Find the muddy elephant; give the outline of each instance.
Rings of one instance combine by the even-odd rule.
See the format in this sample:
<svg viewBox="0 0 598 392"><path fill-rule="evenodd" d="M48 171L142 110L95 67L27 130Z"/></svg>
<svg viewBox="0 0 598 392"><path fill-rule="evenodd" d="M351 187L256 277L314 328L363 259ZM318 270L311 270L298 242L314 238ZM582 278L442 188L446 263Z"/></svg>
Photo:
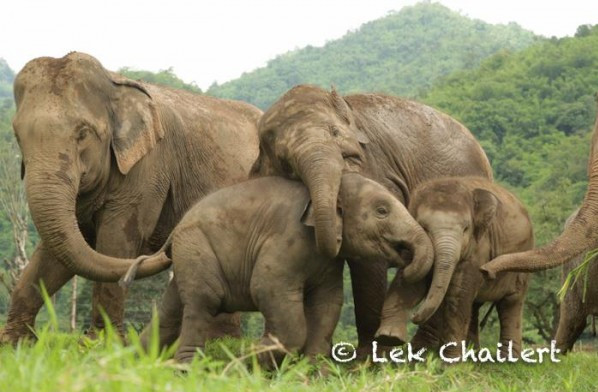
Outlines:
<svg viewBox="0 0 598 392"><path fill-rule="evenodd" d="M589 181L587 192L577 215L557 238L545 246L529 251L500 256L483 267L483 271L488 278L494 278L499 271L519 271L530 272L548 269L564 264L589 251L598 247L598 117L595 123L591 144L592 142L588 166Z"/></svg>
<svg viewBox="0 0 598 392"><path fill-rule="evenodd" d="M191 361L197 349L204 346L214 316L223 312L260 310L265 318L267 331L281 342L288 351L300 351L309 356L330 354L332 335L338 321L343 300L343 265L345 257L358 258L365 264L370 260L380 260L402 267L403 244L426 235L406 209L387 188L356 173L342 175L335 218L335 232L341 244L338 256L329 257L317 252L314 233L315 213L308 191L302 183L277 177L258 178L217 191L194 205L175 228L163 251L145 260L140 258L141 264L167 254L173 259L174 279L165 296L160 312L160 345L170 344L180 335L180 344L175 359L185 362ZM418 262L431 263L433 259L432 244L422 247L428 251L420 256L427 258ZM264 345L273 344L268 335L261 340ZM144 342L150 333L146 330L142 335ZM281 352L275 355L277 362L283 357ZM125 282L131 280L128 272Z"/></svg>
<svg viewBox="0 0 598 392"><path fill-rule="evenodd" d="M559 318L559 322L555 338L557 346L564 353L572 350L573 346L587 325L588 316L598 316L598 271L598 263L591 262L588 269L588 282L584 292L584 281L583 276L573 285L569 288L560 304ZM570 272L581 264L584 259L583 255L579 255L569 263L563 266L562 275L562 282L564 285L565 280ZM574 220L578 212L576 210L567 220L565 228Z"/></svg>
<svg viewBox="0 0 598 392"><path fill-rule="evenodd" d="M425 299L411 319L420 326L412 341L415 347L437 348L446 343L466 340L469 334L477 345L477 313L482 303L491 302L496 305L500 322L500 341L506 349L511 340L514 353L520 353L522 334L522 311L529 278L528 273L503 273L494 281L486 282L479 268L497 255L532 249L534 242L531 220L525 208L515 196L502 187L488 180L477 177L449 178L430 181L419 185L412 194L409 206L409 211L430 237L434 246L435 257L430 286ZM406 305L415 292L421 296L413 300L412 306L426 291L426 280L410 285L393 282L383 310L383 317L377 337L380 343L395 345L405 342Z"/></svg>
<svg viewBox="0 0 598 392"><path fill-rule="evenodd" d="M133 260L126 262L118 258L129 258L158 249L184 213L196 200L217 189L245 179L258 154L257 122L261 114L259 109L240 102L223 100L131 80L108 71L93 56L74 52L60 58L43 57L30 61L15 78L14 91L17 108L13 126L23 159L22 171L32 217L41 239L12 295L7 324L0 337L1 342L14 342L29 334L42 301L37 285L42 280L49 294L53 294L75 274L100 282L115 282L126 272ZM97 308L100 303L117 327L122 328L124 294L117 284L103 284L94 287L94 326L102 326ZM170 261L165 257L140 266L139 276L150 275L167 267ZM223 321L222 329L238 330L238 319Z"/></svg>
<svg viewBox="0 0 598 392"><path fill-rule="evenodd" d="M342 173L349 171L361 173L388 188L404 203L409 199L410 190L422 181L444 176L480 176L491 180L492 172L486 156L479 144L466 128L448 116L422 104L380 94L361 94L342 97L333 90L329 92L315 86L299 85L287 92L265 112L259 124L260 154L251 175L277 175L300 180L307 186L314 206L316 245L322 254L332 258L338 254L340 243L335 231L336 202ZM387 265L382 262L364 265L357 260L349 259L355 305L356 320L360 350L370 352L370 344L378 327L386 289ZM412 263L404 269L404 276L410 280L418 280L428 272L430 265ZM419 243L411 243L404 246L417 252Z"/></svg>

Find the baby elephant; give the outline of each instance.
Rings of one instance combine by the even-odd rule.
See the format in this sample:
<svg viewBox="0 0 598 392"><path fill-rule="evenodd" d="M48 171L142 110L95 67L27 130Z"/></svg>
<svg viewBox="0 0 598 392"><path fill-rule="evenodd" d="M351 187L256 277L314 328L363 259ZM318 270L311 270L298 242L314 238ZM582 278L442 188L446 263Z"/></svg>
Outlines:
<svg viewBox="0 0 598 392"><path fill-rule="evenodd" d="M420 326L412 342L414 346L436 348L445 343L466 340L468 334L477 346L477 311L484 301L495 303L500 319L500 342L506 345L512 339L514 353L520 353L522 334L522 308L528 283L528 275L524 273L502 273L494 281L485 281L479 267L499 255L531 249L534 243L531 221L523 205L513 194L496 184L478 177L441 178L422 184L412 194L409 209L416 220L429 235L434 245L435 259L431 283L424 302L411 319ZM397 281L392 283L383 311L383 319L378 334L379 342L387 344L401 344L406 338L406 307L414 307L426 293L425 282L412 286L399 281L398 275Z"/></svg>
<svg viewBox="0 0 598 392"><path fill-rule="evenodd" d="M165 295L160 311L160 345L170 344L180 335L180 345L175 357L180 362L190 361L198 349L205 345L210 324L218 314L260 310L265 318L267 332L278 339L288 351L298 350L309 356L330 354L331 338L338 320L343 300L342 269L345 256L359 259L366 263L371 259L382 260L395 265L404 266L400 254L405 254L406 249L413 253L412 263L428 263L429 269L433 261L432 246L424 232L401 203L384 187L357 174L345 174L342 178L338 201L339 209L335 223L341 250L337 259L328 259L317 252L313 226L315 222L308 190L302 183L275 177L258 178L220 190L204 198L188 211L174 230L169 240L171 256L174 267L174 278ZM274 354L275 360L281 361L283 351ZM262 345L272 344L268 337L263 337Z"/></svg>

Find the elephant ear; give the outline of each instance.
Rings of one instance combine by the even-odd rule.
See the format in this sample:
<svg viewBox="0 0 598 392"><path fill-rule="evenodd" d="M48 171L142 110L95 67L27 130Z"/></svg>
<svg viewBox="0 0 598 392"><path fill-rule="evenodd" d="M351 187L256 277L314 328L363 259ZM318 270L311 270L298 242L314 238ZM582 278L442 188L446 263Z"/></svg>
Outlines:
<svg viewBox="0 0 598 392"><path fill-rule="evenodd" d="M308 226L315 227L315 215L312 202L309 200L306 205L304 211L300 220L304 225ZM342 242L343 224L343 212L339 202L337 205L337 212L335 222L337 241L339 244Z"/></svg>
<svg viewBox="0 0 598 392"><path fill-rule="evenodd" d="M354 124L353 118L352 109L350 105L343 97L339 95L334 86L331 87L330 100L331 104L337 114L345 123L349 125ZM358 127L354 126L352 130L355 137L358 142L363 145L368 144L370 141L366 134L361 130Z"/></svg>
<svg viewBox="0 0 598 392"><path fill-rule="evenodd" d="M474 212L473 222L474 226L474 235L477 241L484 234L493 219L496 215L497 208L499 203L497 197L491 192L484 189L478 188L473 190Z"/></svg>
<svg viewBox="0 0 598 392"><path fill-rule="evenodd" d="M139 83L117 74L111 73L111 79L116 88L112 101L112 107L114 114L114 125L112 139L112 145L120 172L126 175L135 164L155 147L158 142L165 136L156 107L149 92Z"/></svg>

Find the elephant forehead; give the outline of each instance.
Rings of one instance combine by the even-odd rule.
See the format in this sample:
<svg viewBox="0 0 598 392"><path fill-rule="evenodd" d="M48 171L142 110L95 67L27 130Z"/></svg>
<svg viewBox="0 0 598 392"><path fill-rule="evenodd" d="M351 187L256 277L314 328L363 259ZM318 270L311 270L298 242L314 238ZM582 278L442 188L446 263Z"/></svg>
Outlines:
<svg viewBox="0 0 598 392"><path fill-rule="evenodd" d="M416 217L419 222L434 227L439 227L446 226L448 227L464 223L470 215L468 211L455 208L449 208L441 206L431 205L420 205L416 212Z"/></svg>
<svg viewBox="0 0 598 392"><path fill-rule="evenodd" d="M342 197L348 199L361 201L366 203L378 199L382 196L386 196L393 197L389 190L376 182L363 176L358 173L351 172L343 174L341 185Z"/></svg>

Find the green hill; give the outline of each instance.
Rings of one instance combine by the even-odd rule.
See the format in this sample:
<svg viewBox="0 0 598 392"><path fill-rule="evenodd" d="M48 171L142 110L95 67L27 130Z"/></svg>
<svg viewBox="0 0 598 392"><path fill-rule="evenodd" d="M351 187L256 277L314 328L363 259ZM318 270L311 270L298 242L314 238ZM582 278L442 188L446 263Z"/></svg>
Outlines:
<svg viewBox="0 0 598 392"><path fill-rule="evenodd" d="M377 20L363 24L359 29L317 48L310 46L281 55L268 62L267 66L244 74L240 78L220 85L214 84L206 93L220 97L244 100L264 109L268 107L277 97L296 84L310 83L328 87L333 83L341 92L372 91L387 92L402 96L415 96L432 85L441 77L458 70L475 68L486 57L501 50L515 51L528 46L539 38L515 24L493 25L477 20L470 19L439 4L419 3Z"/></svg>

